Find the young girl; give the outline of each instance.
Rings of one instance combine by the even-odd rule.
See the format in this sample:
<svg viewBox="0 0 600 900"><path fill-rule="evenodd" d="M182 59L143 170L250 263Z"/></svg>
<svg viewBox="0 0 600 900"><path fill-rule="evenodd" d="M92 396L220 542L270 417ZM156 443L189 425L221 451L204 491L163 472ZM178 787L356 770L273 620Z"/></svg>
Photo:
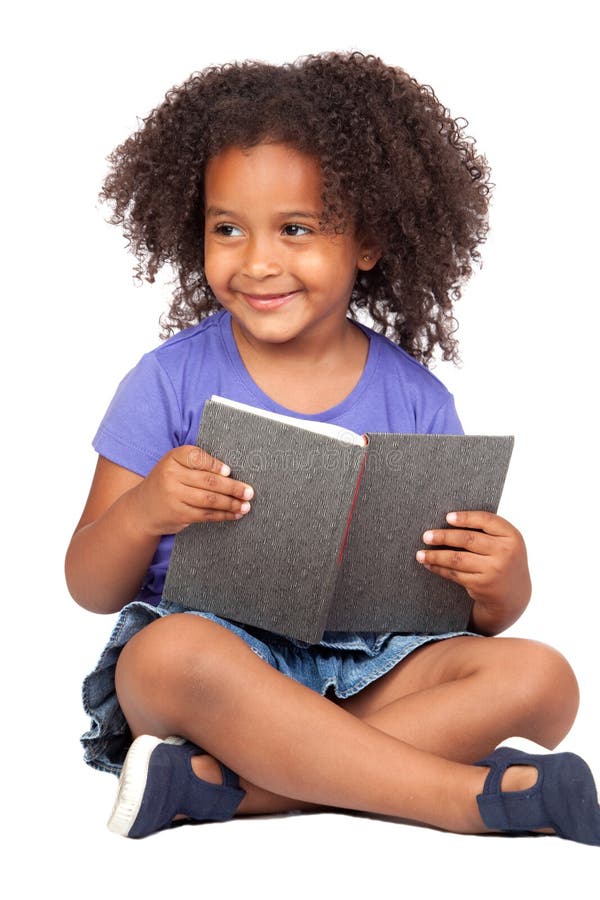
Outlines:
<svg viewBox="0 0 600 900"><path fill-rule="evenodd" d="M514 526L499 516L475 510L448 512L448 528L426 532L415 558L432 572L463 585L474 602L468 632L434 635L326 632L321 643L311 644L202 612L192 612L160 598L174 535L192 522L221 522L252 514L253 486L237 481L224 461L194 446L204 400L215 394L299 418L333 422L355 430L462 434L451 395L426 367L437 346L446 360L457 357L452 306L486 236L489 169L430 89L376 58L354 53L317 55L286 66L249 63L207 69L170 92L137 132L113 153L102 197L114 204L113 223L121 223L139 260L137 272L151 280L164 263L174 265L179 281L166 326L170 339L144 357L122 381L94 439L99 459L88 500L67 552L66 577L74 599L90 611L121 614L100 662L84 684L84 702L93 724L83 739L88 764L122 775L109 828L129 837L142 837L183 821L218 821L241 815L296 810L355 809L408 819L462 833L542 831L600 846L600 812L593 778L585 762L573 754L529 754L497 745L516 734L552 750L568 733L579 705L576 679L565 658L545 644L496 636L520 617L529 600L530 584L524 540ZM360 308L368 310L374 329L357 321Z"/></svg>

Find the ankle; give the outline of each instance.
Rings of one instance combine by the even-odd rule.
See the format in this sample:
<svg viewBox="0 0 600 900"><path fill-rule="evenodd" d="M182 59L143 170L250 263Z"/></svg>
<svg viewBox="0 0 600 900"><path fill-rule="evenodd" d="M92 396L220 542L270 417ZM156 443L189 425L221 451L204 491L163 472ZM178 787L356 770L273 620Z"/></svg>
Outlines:
<svg viewBox="0 0 600 900"><path fill-rule="evenodd" d="M538 769L534 766L526 765L512 765L506 769L501 780L501 791L509 793L516 791L523 791L532 788L537 784L539 777ZM554 833L554 828L538 828L533 830L541 833L550 834ZM489 768L483 768L484 774L484 781L489 771ZM495 829L488 829L484 827L485 831L492 831Z"/></svg>
<svg viewBox="0 0 600 900"><path fill-rule="evenodd" d="M191 757L191 766L195 775L205 781L210 783L221 784L223 780L221 770L218 761L214 758L206 754L200 754Z"/></svg>
<svg viewBox="0 0 600 900"><path fill-rule="evenodd" d="M282 813L290 811L321 811L328 808L320 805L290 798L285 798L251 784L238 775L240 788L247 792L236 811L236 815L248 815ZM193 756L191 762L192 770L197 777L212 783L221 784L223 780L219 762L213 757L206 754Z"/></svg>
<svg viewBox="0 0 600 900"><path fill-rule="evenodd" d="M190 762L192 770L197 777L207 782L217 784L222 784L223 780L221 770L218 761L214 758L206 754L200 754L192 756ZM174 817L174 821L188 818L187 816L179 814ZM240 788L242 784L240 780Z"/></svg>
<svg viewBox="0 0 600 900"><path fill-rule="evenodd" d="M537 783L538 777L538 770L533 766L512 765L508 768L502 777L501 786L501 791L513 791L526 790L532 787Z"/></svg>

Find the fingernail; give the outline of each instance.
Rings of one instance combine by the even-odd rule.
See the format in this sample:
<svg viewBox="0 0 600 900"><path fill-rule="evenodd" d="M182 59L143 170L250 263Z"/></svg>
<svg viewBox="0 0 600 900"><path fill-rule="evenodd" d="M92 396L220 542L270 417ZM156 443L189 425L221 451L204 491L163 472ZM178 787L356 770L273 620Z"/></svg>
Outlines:
<svg viewBox="0 0 600 900"><path fill-rule="evenodd" d="M458 518L458 514L455 512L451 512L447 514L446 518L448 522L456 522Z"/></svg>
<svg viewBox="0 0 600 900"><path fill-rule="evenodd" d="M240 508L240 512L243 513L247 513L250 509L251 508L250 503L246 502L243 502Z"/></svg>
<svg viewBox="0 0 600 900"><path fill-rule="evenodd" d="M423 541L426 543L432 542L434 537L432 531L426 531L423 535Z"/></svg>
<svg viewBox="0 0 600 900"><path fill-rule="evenodd" d="M220 473L225 476L229 476L231 474L231 470L229 466L223 464L221 467Z"/></svg>
<svg viewBox="0 0 600 900"><path fill-rule="evenodd" d="M244 489L243 493L243 497L247 500L251 499L253 497L254 493L252 487L248 487Z"/></svg>
<svg viewBox="0 0 600 900"><path fill-rule="evenodd" d="M424 562L425 558L425 551L421 550L417 552L416 557L419 562Z"/></svg>

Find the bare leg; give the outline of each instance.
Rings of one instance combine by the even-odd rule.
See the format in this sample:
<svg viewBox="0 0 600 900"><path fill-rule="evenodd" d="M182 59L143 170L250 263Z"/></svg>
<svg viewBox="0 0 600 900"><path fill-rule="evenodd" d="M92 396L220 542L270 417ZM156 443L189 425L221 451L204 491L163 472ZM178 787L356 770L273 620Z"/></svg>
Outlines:
<svg viewBox="0 0 600 900"><path fill-rule="evenodd" d="M117 671L117 689L123 709L134 733L182 734L239 773L241 786L249 791L247 806L239 812L265 812L293 808L348 808L410 819L455 831L484 831L475 800L482 787L487 770L454 762L393 737L271 668L254 654L243 641L211 621L174 616L154 623L135 636L123 651Z"/></svg>
<svg viewBox="0 0 600 900"><path fill-rule="evenodd" d="M547 748L554 748L570 729L578 707L577 683L568 663L558 652L541 643L505 638L483 640L467 637L428 644L362 691L345 700L331 699L361 720L418 748L454 761L466 763L481 759L508 737L518 735L528 738ZM283 797L246 782L247 794L238 814L321 808L317 805ZM537 771L520 766L505 773L503 788L513 790L528 787L536 781ZM205 755L194 758L194 767L200 777L217 783L222 779L216 759Z"/></svg>
<svg viewBox="0 0 600 900"><path fill-rule="evenodd" d="M560 653L543 643L511 638L487 638L459 637L454 639L429 644L416 651L386 675L345 701L337 701L348 711L370 724L421 749L459 762L468 763L481 759L508 737L522 736L547 748L554 748L569 731L577 713L579 694L576 679L568 663Z"/></svg>

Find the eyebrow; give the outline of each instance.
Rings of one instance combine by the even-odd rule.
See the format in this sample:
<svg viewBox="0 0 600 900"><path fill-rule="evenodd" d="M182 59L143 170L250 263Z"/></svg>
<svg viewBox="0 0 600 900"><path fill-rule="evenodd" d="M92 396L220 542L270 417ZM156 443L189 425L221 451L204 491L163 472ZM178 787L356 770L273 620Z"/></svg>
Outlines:
<svg viewBox="0 0 600 900"><path fill-rule="evenodd" d="M216 207L212 206L207 208L206 212L206 216L213 216L228 215L233 216L234 214L232 211L223 209Z"/></svg>
<svg viewBox="0 0 600 900"><path fill-rule="evenodd" d="M283 218L319 219L320 217L319 213L310 211L305 211L293 210L291 211L282 211L278 214ZM213 206L207 207L206 214L207 217L229 216L235 217L237 215L233 210L228 210Z"/></svg>

